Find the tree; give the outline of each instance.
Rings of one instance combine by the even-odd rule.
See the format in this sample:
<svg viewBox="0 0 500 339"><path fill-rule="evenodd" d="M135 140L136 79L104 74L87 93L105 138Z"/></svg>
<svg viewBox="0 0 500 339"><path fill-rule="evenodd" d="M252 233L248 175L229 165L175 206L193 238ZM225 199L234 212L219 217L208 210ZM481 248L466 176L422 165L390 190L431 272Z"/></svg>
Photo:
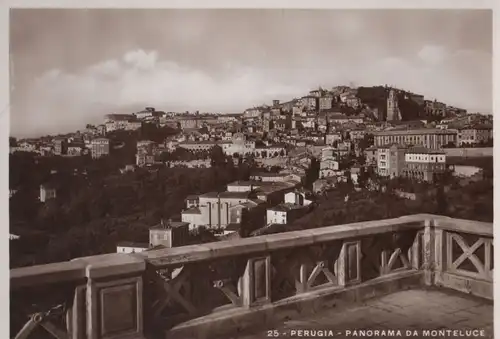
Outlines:
<svg viewBox="0 0 500 339"><path fill-rule="evenodd" d="M319 178L320 163L319 162L316 158L311 158L311 163L309 168L306 172L305 186L309 188L311 188L313 183Z"/></svg>
<svg viewBox="0 0 500 339"><path fill-rule="evenodd" d="M243 208L242 210L241 208L241 218L240 227L238 231L240 237L244 238L249 236L252 230L251 229L251 221L250 214L247 208Z"/></svg>
<svg viewBox="0 0 500 339"><path fill-rule="evenodd" d="M210 155L211 163L212 167L220 167L225 165L226 161L225 155L221 147L217 145L211 149Z"/></svg>
<svg viewBox="0 0 500 339"><path fill-rule="evenodd" d="M364 150L374 145L374 135L369 133L368 133L366 134L365 134L359 144L359 148L362 150Z"/></svg>

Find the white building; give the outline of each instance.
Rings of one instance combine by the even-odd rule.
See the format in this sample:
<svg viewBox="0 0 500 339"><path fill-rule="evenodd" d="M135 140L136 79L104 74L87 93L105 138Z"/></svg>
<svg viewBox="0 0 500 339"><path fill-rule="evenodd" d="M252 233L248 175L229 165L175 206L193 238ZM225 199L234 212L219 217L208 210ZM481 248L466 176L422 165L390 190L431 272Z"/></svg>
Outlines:
<svg viewBox="0 0 500 339"><path fill-rule="evenodd" d="M117 244L117 253L139 253L144 251L148 249L150 244L142 243L125 242L121 242Z"/></svg>
<svg viewBox="0 0 500 339"><path fill-rule="evenodd" d="M295 191L286 193L284 197L284 202L290 204L301 205L306 206L310 205L313 201L311 200L306 198L306 193L298 190Z"/></svg>
<svg viewBox="0 0 500 339"><path fill-rule="evenodd" d="M274 224L287 224L291 223L302 216L306 214L308 210L307 206L300 205L288 203L283 203L271 208L267 209L266 213L266 217L267 225Z"/></svg>
<svg viewBox="0 0 500 339"><path fill-rule="evenodd" d="M40 188L40 194L39 199L41 202L45 202L51 199L57 198L56 197L56 189L53 187L49 185L41 185Z"/></svg>

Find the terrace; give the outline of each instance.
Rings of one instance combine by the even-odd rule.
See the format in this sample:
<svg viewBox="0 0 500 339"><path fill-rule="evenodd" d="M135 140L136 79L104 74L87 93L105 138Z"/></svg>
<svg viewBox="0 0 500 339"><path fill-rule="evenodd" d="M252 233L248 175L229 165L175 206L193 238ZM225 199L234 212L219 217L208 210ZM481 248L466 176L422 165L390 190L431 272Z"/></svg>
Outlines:
<svg viewBox="0 0 500 339"><path fill-rule="evenodd" d="M41 338L44 331L56 338L88 339L141 338L205 338L238 337L251 338L292 336L291 330L332 329L333 333L326 333L328 337L347 337L346 330L379 329L475 329L487 331L482 337L492 336L493 264L493 224L424 214L365 222L168 249L162 249L133 254L110 254L81 258L66 262L15 269L11 269L11 336L17 338Z"/></svg>

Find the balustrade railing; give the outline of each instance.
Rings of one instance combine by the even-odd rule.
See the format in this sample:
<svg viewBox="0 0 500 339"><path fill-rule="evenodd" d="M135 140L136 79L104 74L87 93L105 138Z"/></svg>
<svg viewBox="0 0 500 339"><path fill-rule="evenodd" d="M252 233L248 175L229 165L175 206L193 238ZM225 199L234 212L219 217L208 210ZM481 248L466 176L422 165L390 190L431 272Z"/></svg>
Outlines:
<svg viewBox="0 0 500 339"><path fill-rule="evenodd" d="M395 219L372 221L227 241L151 251L135 254L112 254L81 258L68 262L15 269L11 269L11 314L12 336L16 338L42 338L42 333L58 338L84 339L156 337L162 333L193 325L238 317L241 321L248 314L264 313L291 305L367 288L367 296L375 295L378 289L386 292L403 287L403 280L417 286L422 284L442 286L492 299L493 261L492 224L454 219L431 215L413 215Z"/></svg>

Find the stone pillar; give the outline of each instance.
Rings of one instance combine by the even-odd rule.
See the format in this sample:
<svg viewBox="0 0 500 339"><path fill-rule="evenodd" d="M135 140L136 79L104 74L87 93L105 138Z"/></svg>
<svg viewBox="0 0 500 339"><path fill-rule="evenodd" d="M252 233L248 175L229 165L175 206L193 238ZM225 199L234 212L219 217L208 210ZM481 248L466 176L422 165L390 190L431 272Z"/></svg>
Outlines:
<svg viewBox="0 0 500 339"><path fill-rule="evenodd" d="M247 265L240 283L242 292L242 303L244 307L248 307L270 303L271 301L271 267L270 256L263 256L265 257L252 258L247 261Z"/></svg>
<svg viewBox="0 0 500 339"><path fill-rule="evenodd" d="M434 220L425 220L425 227L423 239L423 266L425 278L425 284L428 286L432 286L434 281L433 274L434 276L434 264L435 242L435 237Z"/></svg>
<svg viewBox="0 0 500 339"><path fill-rule="evenodd" d="M143 339L143 274L145 270L145 261L134 255L116 254L84 258L87 264L86 271L87 280L86 293L86 308L87 312L86 331L88 339Z"/></svg>
<svg viewBox="0 0 500 339"><path fill-rule="evenodd" d="M451 253L447 254L449 248L450 250L452 245L448 245L447 236L447 232L443 230L438 228L434 228L434 259L433 276L432 285L441 285L442 279L442 273L446 271L447 263L447 257L451 258Z"/></svg>
<svg viewBox="0 0 500 339"><path fill-rule="evenodd" d="M356 241L344 242L338 258L335 264L335 274L338 278L338 282L339 286L343 286L360 283L361 281L361 241Z"/></svg>

